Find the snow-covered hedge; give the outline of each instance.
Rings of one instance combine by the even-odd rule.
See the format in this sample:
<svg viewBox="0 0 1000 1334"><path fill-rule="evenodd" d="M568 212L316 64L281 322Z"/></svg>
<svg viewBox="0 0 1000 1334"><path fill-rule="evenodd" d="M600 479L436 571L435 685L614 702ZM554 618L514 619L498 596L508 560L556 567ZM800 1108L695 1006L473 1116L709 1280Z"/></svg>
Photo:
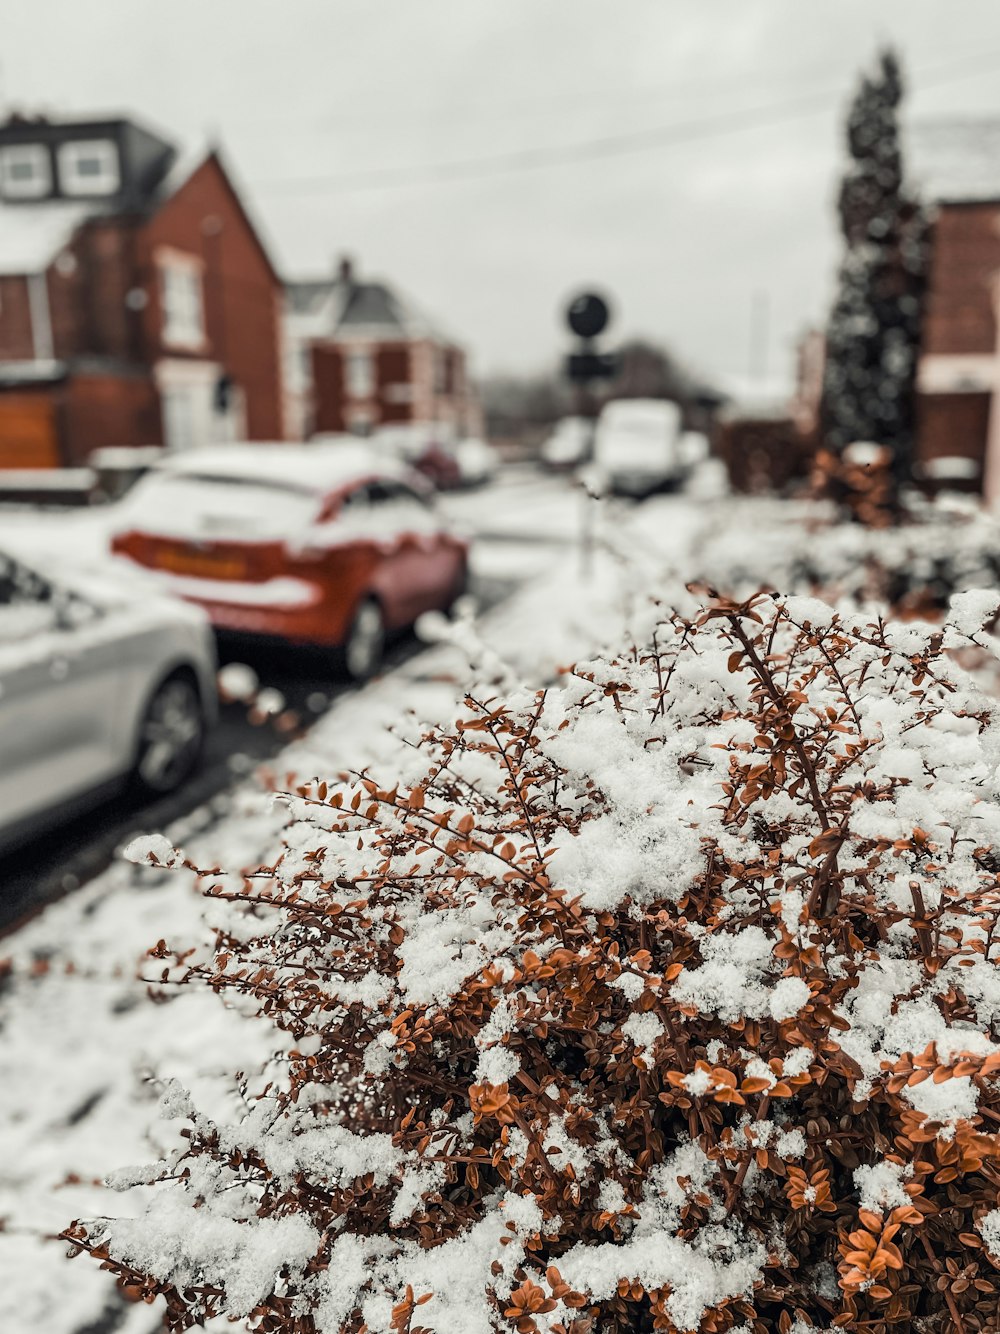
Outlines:
<svg viewBox="0 0 1000 1334"><path fill-rule="evenodd" d="M1000 1295L1000 712L948 658L991 616L996 598L966 594L943 630L846 617L811 599L716 601L661 616L642 646L575 670L558 689L468 702L454 728L429 731L396 776L307 785L289 796L291 819L278 863L239 883L208 872L204 890L230 916L212 955L199 959L161 941L162 985L196 980L272 1018L294 1048L233 1125L208 1120L176 1086L164 1092L163 1110L183 1123L187 1146L169 1161L121 1173L120 1185L157 1182L143 1216L73 1225L66 1236L98 1257L134 1295L166 1295L173 1330L222 1312L267 1331L476 1334L492 1331L621 1331L994 1330Z"/></svg>
<svg viewBox="0 0 1000 1334"><path fill-rule="evenodd" d="M833 521L833 508L818 503L755 499L729 502L725 509L714 513L694 557L699 575L726 592L741 595L762 588L815 593L830 602L845 599L864 605L880 604L904 614L933 615L946 608L953 593L971 588L1000 586L1000 526L992 516L955 498L931 504L915 502L908 521L886 529Z"/></svg>

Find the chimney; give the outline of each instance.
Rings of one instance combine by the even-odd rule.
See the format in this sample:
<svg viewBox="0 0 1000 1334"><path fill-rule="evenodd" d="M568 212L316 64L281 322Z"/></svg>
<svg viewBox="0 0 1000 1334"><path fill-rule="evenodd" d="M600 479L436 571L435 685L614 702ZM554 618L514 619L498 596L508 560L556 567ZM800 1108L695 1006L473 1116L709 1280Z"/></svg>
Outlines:
<svg viewBox="0 0 1000 1334"><path fill-rule="evenodd" d="M344 255L340 259L338 265L338 281L345 286L350 287L354 285L354 270L352 261L350 256Z"/></svg>

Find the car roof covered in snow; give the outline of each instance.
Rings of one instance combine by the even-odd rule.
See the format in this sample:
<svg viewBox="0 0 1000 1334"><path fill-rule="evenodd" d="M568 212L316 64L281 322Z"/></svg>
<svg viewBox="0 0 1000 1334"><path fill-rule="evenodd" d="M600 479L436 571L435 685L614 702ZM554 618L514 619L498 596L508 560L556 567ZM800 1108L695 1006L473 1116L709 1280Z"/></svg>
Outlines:
<svg viewBox="0 0 1000 1334"><path fill-rule="evenodd" d="M347 437L343 441L308 444L262 443L233 444L203 448L164 458L155 471L165 474L263 483L321 493L335 490L361 478L376 474L403 477L405 473L392 456L353 437Z"/></svg>

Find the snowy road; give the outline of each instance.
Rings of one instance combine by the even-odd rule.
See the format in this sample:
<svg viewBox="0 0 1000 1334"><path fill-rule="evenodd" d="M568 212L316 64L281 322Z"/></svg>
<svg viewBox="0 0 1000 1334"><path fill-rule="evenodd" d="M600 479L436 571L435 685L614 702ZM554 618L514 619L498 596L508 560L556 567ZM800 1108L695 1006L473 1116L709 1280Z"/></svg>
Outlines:
<svg viewBox="0 0 1000 1334"><path fill-rule="evenodd" d="M270 716L254 715L241 703L224 704L199 773L179 792L146 804L126 792L0 858L0 932L9 930L44 905L85 883L110 863L117 848L136 833L157 830L197 811L196 822L210 823L226 810L229 790L251 770L278 754L296 736L304 734L350 687L331 678L320 655L285 649L263 649L232 640L220 645L220 661L243 661L254 669L264 690L277 693L285 703ZM483 610L494 607L530 576L541 571L577 534L580 499L566 479L541 475L531 469L512 469L487 488L443 497L442 506L458 524L473 534L473 593ZM104 536L86 514L32 516L24 513L3 515L3 533L24 552L49 545L57 525L62 539L101 547ZM391 646L387 663L391 670L421 651L422 645L410 634Z"/></svg>

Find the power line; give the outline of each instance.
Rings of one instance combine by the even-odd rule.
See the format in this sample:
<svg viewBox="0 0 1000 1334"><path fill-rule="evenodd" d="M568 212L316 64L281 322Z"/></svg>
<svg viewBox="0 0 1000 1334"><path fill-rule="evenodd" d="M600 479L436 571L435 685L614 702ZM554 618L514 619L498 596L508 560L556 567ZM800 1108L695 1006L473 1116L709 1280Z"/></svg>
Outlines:
<svg viewBox="0 0 1000 1334"><path fill-rule="evenodd" d="M727 112L690 121L680 122L548 148L528 149L438 163L407 165L324 174L260 183L255 187L258 192L282 192L287 194L340 193L478 179L514 172L578 164L697 141L749 129L775 126L827 108L831 97L841 95L843 88L828 88L762 107ZM967 76L969 65L982 74L996 70L1000 52L988 54L921 70L922 87L938 86ZM939 78L922 78L923 74L947 70L954 71Z"/></svg>

